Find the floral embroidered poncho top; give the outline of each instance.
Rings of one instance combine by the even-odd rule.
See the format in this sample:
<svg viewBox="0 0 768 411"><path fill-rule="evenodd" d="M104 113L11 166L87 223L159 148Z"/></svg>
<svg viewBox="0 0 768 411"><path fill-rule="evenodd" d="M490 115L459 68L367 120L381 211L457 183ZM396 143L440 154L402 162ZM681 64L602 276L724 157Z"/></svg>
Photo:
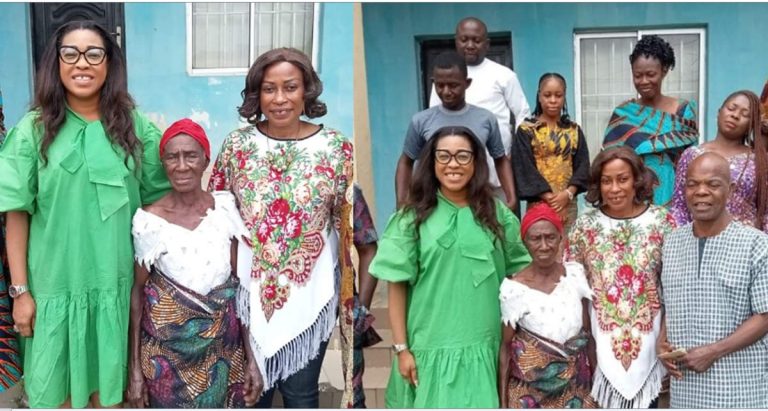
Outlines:
<svg viewBox="0 0 768 411"><path fill-rule="evenodd" d="M591 317L592 330L596 342L598 369L595 376L592 395L604 408L646 408L659 392L665 369L656 360L655 342L660 329L661 313L659 282L663 239L674 227L674 220L666 208L650 205L644 212L635 217L620 219L610 217L599 209L591 209L578 218L569 234L566 259L583 263L593 294Z"/></svg>
<svg viewBox="0 0 768 411"><path fill-rule="evenodd" d="M250 325L251 343L265 379L265 390L303 368L317 355L321 342L328 340L335 324L341 293L352 292L352 281L340 281L342 266L348 263L339 242L348 236L351 244L352 155L353 147L350 141L338 131L322 126L317 132L303 139L281 140L267 136L256 126L249 126L232 132L225 140L214 165L208 190L229 190L235 195L242 218L250 233L250 242L239 244L237 270L241 285L237 311L245 323ZM342 308L342 325L351 324L351 311Z"/></svg>

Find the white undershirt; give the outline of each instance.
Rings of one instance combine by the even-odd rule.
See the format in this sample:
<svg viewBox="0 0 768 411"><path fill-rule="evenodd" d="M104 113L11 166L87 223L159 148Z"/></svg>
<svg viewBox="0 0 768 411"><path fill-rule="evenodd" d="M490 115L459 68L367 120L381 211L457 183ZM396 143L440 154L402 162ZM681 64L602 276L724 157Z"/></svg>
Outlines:
<svg viewBox="0 0 768 411"><path fill-rule="evenodd" d="M518 325L532 332L561 344L579 333L583 326L582 317L583 310L582 301L583 297L591 300L591 291L585 276L584 269L581 264L573 262L564 263L566 274L560 280L552 292L548 294L511 279L505 279L500 288L500 295L502 318L503 323L512 326Z"/></svg>
<svg viewBox="0 0 768 411"><path fill-rule="evenodd" d="M236 207L233 194L225 191L212 192L215 204L213 209L209 209L198 226L193 230L174 224L154 214L139 209L134 216L132 229L136 260L148 269L153 265L167 277L179 284L202 295L206 295L214 288L226 282L231 273L230 256L231 239L242 235L249 236Z"/></svg>

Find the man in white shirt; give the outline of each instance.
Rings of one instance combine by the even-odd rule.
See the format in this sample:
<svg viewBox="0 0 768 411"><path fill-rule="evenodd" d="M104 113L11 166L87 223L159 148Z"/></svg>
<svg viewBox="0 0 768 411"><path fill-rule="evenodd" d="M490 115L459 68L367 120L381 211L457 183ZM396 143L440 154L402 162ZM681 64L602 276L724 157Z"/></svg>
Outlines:
<svg viewBox="0 0 768 411"><path fill-rule="evenodd" d="M531 115L530 108L516 74L512 70L485 57L490 45L490 41L487 36L487 26L480 20L473 17L468 17L461 20L456 27L455 40L456 51L465 58L468 68L468 75L472 80L471 85L466 91L466 102L486 109L492 112L498 120L503 145L508 156L511 148L512 136L516 129L523 120ZM500 198L504 198L496 174L492 168L490 181ZM433 85L430 101L430 107L441 104ZM511 126L510 110L515 117L515 128Z"/></svg>

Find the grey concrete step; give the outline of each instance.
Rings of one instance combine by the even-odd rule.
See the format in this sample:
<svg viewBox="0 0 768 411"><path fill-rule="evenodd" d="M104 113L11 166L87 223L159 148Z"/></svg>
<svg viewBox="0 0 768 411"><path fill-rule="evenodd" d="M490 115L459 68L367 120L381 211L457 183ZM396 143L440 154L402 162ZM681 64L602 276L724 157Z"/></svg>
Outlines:
<svg viewBox="0 0 768 411"><path fill-rule="evenodd" d="M375 307L370 310L375 319L373 326L376 330L383 329L387 329L391 328L390 323L388 312L388 307Z"/></svg>
<svg viewBox="0 0 768 411"><path fill-rule="evenodd" d="M23 383L18 383L9 389L1 393L0 394L0 409L17 408L21 408L25 406L22 400L24 394L23 389Z"/></svg>

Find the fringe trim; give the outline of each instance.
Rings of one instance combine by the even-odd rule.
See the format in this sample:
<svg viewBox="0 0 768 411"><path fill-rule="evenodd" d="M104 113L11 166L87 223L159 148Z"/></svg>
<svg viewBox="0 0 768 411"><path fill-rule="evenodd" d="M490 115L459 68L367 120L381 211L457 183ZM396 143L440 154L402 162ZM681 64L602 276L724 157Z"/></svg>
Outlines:
<svg viewBox="0 0 768 411"><path fill-rule="evenodd" d="M335 293L329 302L323 307L314 323L272 356L268 358L261 354L261 348L251 333L249 333L250 341L254 356L260 369L264 383L263 393L270 389L280 380L284 380L307 366L309 362L317 357L321 343L329 339L336 324L337 311L339 300L338 293ZM250 291L240 284L237 295L237 315L246 326L250 326Z"/></svg>
<svg viewBox="0 0 768 411"><path fill-rule="evenodd" d="M249 284L243 284L243 280L240 279L236 296L236 314L241 323L246 326L250 327L250 292L248 288Z"/></svg>
<svg viewBox="0 0 768 411"><path fill-rule="evenodd" d="M645 382L633 399L627 399L614 388L598 367L596 371L591 395L598 403L603 408L648 408L651 402L658 397L661 389L663 379L665 375L665 370L659 361L657 361L648 376Z"/></svg>

